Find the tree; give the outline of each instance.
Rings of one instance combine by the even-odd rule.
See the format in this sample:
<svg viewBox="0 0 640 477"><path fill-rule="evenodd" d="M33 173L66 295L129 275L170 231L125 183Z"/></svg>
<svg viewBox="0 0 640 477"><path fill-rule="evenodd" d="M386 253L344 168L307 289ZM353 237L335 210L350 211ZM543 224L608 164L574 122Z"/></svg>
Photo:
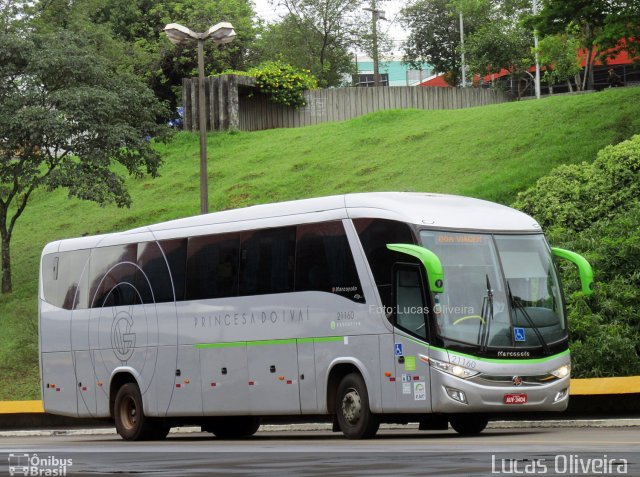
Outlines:
<svg viewBox="0 0 640 477"><path fill-rule="evenodd" d="M256 57L269 61L281 61L301 69L309 70L317 78L321 78L323 87L338 86L342 83L345 76L349 77L353 72L353 58L346 46L337 44L333 47L325 49L325 54L320 54L324 40L322 34L310 23L302 22L290 15L286 15L279 22L265 25L256 42L255 47ZM322 57L324 64L320 61Z"/></svg>
<svg viewBox="0 0 640 477"><path fill-rule="evenodd" d="M286 8L288 12L287 19L288 24L295 31L310 55L318 65L316 69L310 68L317 78L320 86L328 86L331 82L335 83L337 62L332 64L331 59L337 59L343 57L349 46L354 44L358 27L362 4L360 0L274 0L274 2Z"/></svg>
<svg viewBox="0 0 640 477"><path fill-rule="evenodd" d="M206 31L211 25L223 21L229 21L235 26L237 36L231 44L219 47L212 42L205 42L205 68L208 75L230 69L241 70L250 66L250 55L256 32L253 19L255 14L250 0L169 0L161 2L150 0L87 0L80 2L69 2L65 0L38 0L31 9L32 24L38 32L49 32L62 28L101 39L96 42L104 55L116 56L121 69L132 72L145 80L160 100L169 102L173 111L179 99L178 93L183 77L197 76L197 60L194 45L176 46L169 42L163 32L164 25L173 22L181 23L195 31Z"/></svg>
<svg viewBox="0 0 640 477"><path fill-rule="evenodd" d="M516 93L519 99L534 78L530 71L529 71L534 63L532 48L533 42L532 35L522 27L508 20L499 19L482 27L467 39L465 47L471 71L482 76L492 73L497 73L506 69L517 82Z"/></svg>
<svg viewBox="0 0 640 477"><path fill-rule="evenodd" d="M61 187L67 188L70 196L105 204L113 202L118 206L128 206L131 200L124 183L124 177L111 167L117 163L131 175L138 177L146 173L155 176L162 161L150 142L151 138L166 139L169 129L157 123L156 119L164 113L163 108L148 88L138 79L130 74L118 72L113 64L98 54L95 46L88 40L68 31L28 36L0 32L0 231L2 246L2 293L12 292L10 250L11 237L17 221L27 206L33 192L41 187L51 190Z"/></svg>
<svg viewBox="0 0 640 477"><path fill-rule="evenodd" d="M616 0L544 0L542 9L538 15L529 20L528 24L532 25L538 29L542 35L559 34L564 33L565 29L571 26L577 26L579 30L578 38L586 53L586 64L580 89L593 88L593 70L595 62L600 52L600 47L597 40L602 33L608 16L616 11Z"/></svg>
<svg viewBox="0 0 640 477"><path fill-rule="evenodd" d="M18 23L18 20L23 16L24 8L24 3L20 0L0 0L0 32L8 33L10 31L14 30Z"/></svg>
<svg viewBox="0 0 640 477"><path fill-rule="evenodd" d="M640 3L631 1L629 2L623 0L616 3L616 7L605 19L604 27L596 41L605 51L601 57L605 60L618 54L622 51L627 51L630 57L640 61Z"/></svg>
<svg viewBox="0 0 640 477"><path fill-rule="evenodd" d="M400 22L409 32L404 48L403 60L414 68L419 68L422 64L427 63L432 66L435 72L445 74L449 84L455 86L459 82L461 66L460 57L456 50L460 44L460 38L459 21L449 0L420 0L402 9L400 13Z"/></svg>
<svg viewBox="0 0 640 477"><path fill-rule="evenodd" d="M460 27L460 13L463 13L465 36L472 34L488 20L490 0L418 0L400 11L400 22L410 32L404 47L404 61L415 68L420 68L422 64L427 63L431 65L435 71L445 75L445 79L451 86L455 86L459 83L461 76Z"/></svg>
<svg viewBox="0 0 640 477"><path fill-rule="evenodd" d="M581 70L580 62L578 57L579 41L568 33L562 34L550 35L539 41L539 55L540 63L545 66L545 70L543 78L549 86L550 92L553 95L553 86L558 83L566 81L570 91L574 91L571 82L571 78L575 77Z"/></svg>

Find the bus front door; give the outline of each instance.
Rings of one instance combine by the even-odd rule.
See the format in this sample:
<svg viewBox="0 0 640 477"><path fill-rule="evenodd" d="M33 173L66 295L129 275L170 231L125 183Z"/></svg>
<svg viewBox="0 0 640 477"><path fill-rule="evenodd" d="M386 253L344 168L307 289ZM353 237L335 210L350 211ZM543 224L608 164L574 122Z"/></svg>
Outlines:
<svg viewBox="0 0 640 477"><path fill-rule="evenodd" d="M397 264L394 268L394 346L393 350L395 363L396 396L397 410L401 412L411 412L422 413L431 412L431 402L429 376L430 369L427 358L429 354L427 314L423 273L418 265L408 264Z"/></svg>

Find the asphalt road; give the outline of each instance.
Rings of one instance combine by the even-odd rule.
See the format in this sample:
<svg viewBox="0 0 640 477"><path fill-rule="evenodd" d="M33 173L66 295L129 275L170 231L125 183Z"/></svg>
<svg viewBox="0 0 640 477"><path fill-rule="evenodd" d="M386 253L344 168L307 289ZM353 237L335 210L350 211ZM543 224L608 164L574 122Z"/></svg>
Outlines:
<svg viewBox="0 0 640 477"><path fill-rule="evenodd" d="M382 430L376 439L365 441L348 441L339 434L326 431L258 432L253 438L241 441L219 440L205 433L171 434L166 441L131 443L111 435L92 436L66 435L0 438L0 475L9 475L9 469L19 476L24 471L33 472L33 467L43 470L64 470L63 460L72 459L66 467L66 475L110 475L161 476L184 475L237 476L397 476L481 476L525 474L532 475L625 475L640 476L640 430L636 428L490 429L478 437L460 437L453 431ZM33 475L57 475L41 472Z"/></svg>

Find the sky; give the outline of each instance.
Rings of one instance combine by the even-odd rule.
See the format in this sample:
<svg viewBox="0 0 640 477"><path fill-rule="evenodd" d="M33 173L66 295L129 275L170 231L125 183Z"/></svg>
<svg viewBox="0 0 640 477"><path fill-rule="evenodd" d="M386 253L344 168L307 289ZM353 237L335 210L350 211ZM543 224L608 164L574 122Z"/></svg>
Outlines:
<svg viewBox="0 0 640 477"><path fill-rule="evenodd" d="M407 36L405 32L399 23L398 18L398 13L403 6L410 2L406 0L377 0L379 9L384 10L387 20L380 20L379 24L379 28L389 34L394 43L395 54L401 55L401 48L402 42ZM268 21L275 21L287 11L272 5L269 0L253 0L256 12L258 16Z"/></svg>

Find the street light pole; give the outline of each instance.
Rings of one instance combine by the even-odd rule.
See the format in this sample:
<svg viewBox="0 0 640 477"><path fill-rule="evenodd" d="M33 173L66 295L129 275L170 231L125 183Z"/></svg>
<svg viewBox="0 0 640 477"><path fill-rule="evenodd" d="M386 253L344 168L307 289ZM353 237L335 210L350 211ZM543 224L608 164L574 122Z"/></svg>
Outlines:
<svg viewBox="0 0 640 477"><path fill-rule="evenodd" d="M206 108L204 62L204 39L198 39L198 60L199 82L199 121L200 143L200 204L201 214L208 214L208 178L207 155L206 117Z"/></svg>
<svg viewBox="0 0 640 477"><path fill-rule="evenodd" d="M186 45L197 40L198 68L198 101L200 144L200 210L202 215L208 213L208 176L207 159L206 98L204 64L204 42L211 38L217 45L229 43L235 38L236 34L232 25L227 22L221 22L209 28L206 32L200 33L194 32L188 28L176 23L172 23L165 26L164 30L171 43L178 45Z"/></svg>

